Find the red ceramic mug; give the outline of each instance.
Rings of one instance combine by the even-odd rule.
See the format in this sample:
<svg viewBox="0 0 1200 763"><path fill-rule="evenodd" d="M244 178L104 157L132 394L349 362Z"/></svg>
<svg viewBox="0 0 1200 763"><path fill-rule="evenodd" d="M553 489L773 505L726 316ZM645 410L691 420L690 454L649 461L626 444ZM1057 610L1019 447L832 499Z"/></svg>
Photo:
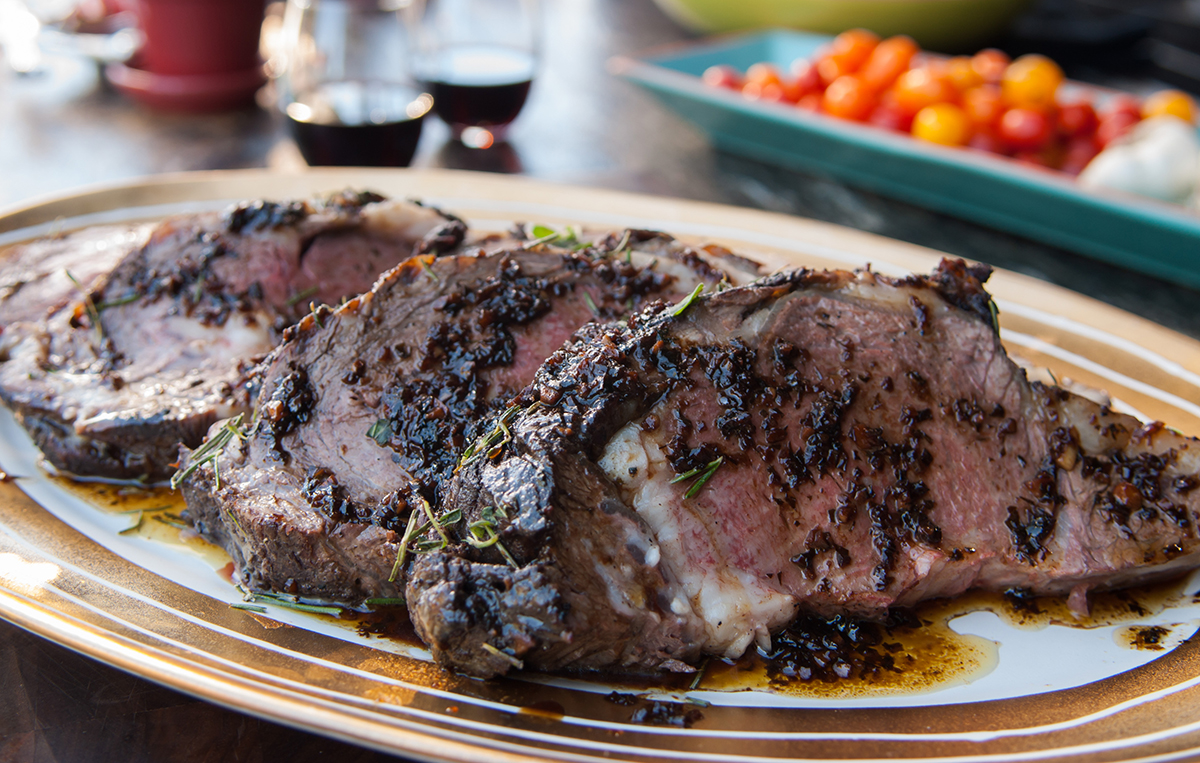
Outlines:
<svg viewBox="0 0 1200 763"><path fill-rule="evenodd" d="M138 56L138 67L162 75L189 75L244 71L259 65L259 42L265 7L265 0L137 0L136 6L141 30L146 38Z"/></svg>

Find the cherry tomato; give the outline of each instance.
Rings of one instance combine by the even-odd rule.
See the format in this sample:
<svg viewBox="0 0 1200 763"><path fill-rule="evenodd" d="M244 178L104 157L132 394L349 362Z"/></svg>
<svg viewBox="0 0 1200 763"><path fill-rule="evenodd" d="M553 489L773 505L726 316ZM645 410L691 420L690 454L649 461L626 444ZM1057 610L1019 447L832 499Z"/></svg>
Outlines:
<svg viewBox="0 0 1200 763"><path fill-rule="evenodd" d="M812 93L818 93L823 89L824 85L816 68L812 63L806 59L800 58L793 62L791 70L795 87L800 97Z"/></svg>
<svg viewBox="0 0 1200 763"><path fill-rule="evenodd" d="M705 70L702 79L705 84L712 87L718 87L736 90L740 90L742 86L742 76L737 70L730 66L724 65L715 65Z"/></svg>
<svg viewBox="0 0 1200 763"><path fill-rule="evenodd" d="M1063 172L1073 175L1078 175L1100 151L1101 147L1097 138L1092 133L1071 138L1067 144L1060 168Z"/></svg>
<svg viewBox="0 0 1200 763"><path fill-rule="evenodd" d="M952 58L946 62L947 78L960 94L986 83L983 76L976 71L972 64L972 58L964 56Z"/></svg>
<svg viewBox="0 0 1200 763"><path fill-rule="evenodd" d="M781 84L783 79L778 69L774 65L767 63L754 63L747 71L744 79L744 83L743 87L752 83L757 84L760 88L768 84Z"/></svg>
<svg viewBox="0 0 1200 763"><path fill-rule="evenodd" d="M867 118L875 106L876 101L875 94L854 75L844 75L831 83L825 91L822 106L823 110L830 115L850 120L861 121Z"/></svg>
<svg viewBox="0 0 1200 763"><path fill-rule="evenodd" d="M995 133L988 130L976 130L972 135L968 142L968 147L975 149L997 154L1004 154L1008 152L1008 147Z"/></svg>
<svg viewBox="0 0 1200 763"><path fill-rule="evenodd" d="M879 42L859 72L863 82L873 89L882 90L892 85L901 74L908 69L914 56L920 50L914 40L906 36L895 36Z"/></svg>
<svg viewBox="0 0 1200 763"><path fill-rule="evenodd" d="M1000 89L995 85L983 85L966 91L962 96L963 109L972 125L977 128L994 129L997 125L1005 109Z"/></svg>
<svg viewBox="0 0 1200 763"><path fill-rule="evenodd" d="M818 92L809 93L801 97L797 103L797 108L811 112L818 113L822 110L823 98L823 93Z"/></svg>
<svg viewBox="0 0 1200 763"><path fill-rule="evenodd" d="M871 124L886 129L903 133L910 133L914 116L901 111L896 104L893 96L889 91L881 97L879 103L871 113L867 120Z"/></svg>
<svg viewBox="0 0 1200 763"><path fill-rule="evenodd" d="M966 115L961 108L949 103L939 103L923 108L915 115L912 126L912 135L918 139L949 146L958 146L965 145L971 136L970 124Z"/></svg>
<svg viewBox="0 0 1200 763"><path fill-rule="evenodd" d="M952 87L933 67L923 66L908 70L899 77L892 89L898 107L906 113L914 115L927 106L954 100L955 94Z"/></svg>
<svg viewBox="0 0 1200 763"><path fill-rule="evenodd" d="M1047 111L1054 106L1057 91L1064 78L1061 69L1049 58L1036 54L1028 54L1017 59L1007 67L1003 76L1002 85L1004 98L1010 106Z"/></svg>
<svg viewBox="0 0 1200 763"><path fill-rule="evenodd" d="M998 133L1003 140L1017 150L1035 151L1045 146L1052 135L1051 122L1043 112L1037 110L1017 107L1007 110L1000 119Z"/></svg>
<svg viewBox="0 0 1200 763"><path fill-rule="evenodd" d="M975 54L971 59L972 67L985 83L998 84L1002 81L1005 71L1010 63L1010 59L1008 55L998 49L985 49Z"/></svg>
<svg viewBox="0 0 1200 763"><path fill-rule="evenodd" d="M1116 110L1107 112L1101 116L1095 135L1099 143L1103 147L1128 133L1140 120L1138 116L1130 113L1126 110Z"/></svg>
<svg viewBox="0 0 1200 763"><path fill-rule="evenodd" d="M844 75L856 73L868 59L880 40L877 36L867 30L855 29L839 34L817 58L815 63L822 80L827 85Z"/></svg>
<svg viewBox="0 0 1200 763"><path fill-rule="evenodd" d="M1056 121L1058 132L1065 136L1070 137L1090 135L1094 133L1098 125L1099 120L1093 105L1088 101L1077 101L1059 105L1057 112Z"/></svg>
<svg viewBox="0 0 1200 763"><path fill-rule="evenodd" d="M850 71L857 71L865 63L880 41L878 36L868 30L860 29L853 29L839 34L831 43L831 55L843 59Z"/></svg>
<svg viewBox="0 0 1200 763"><path fill-rule="evenodd" d="M1172 115L1191 123L1196 122L1197 108L1195 101L1187 94L1178 90L1165 90L1154 93L1146 99L1142 106L1141 115L1145 118L1162 115Z"/></svg>
<svg viewBox="0 0 1200 763"><path fill-rule="evenodd" d="M795 104L799 99L800 95L793 82L782 82L778 83L770 82L761 85L757 82L747 82L742 89L743 96L750 100Z"/></svg>
<svg viewBox="0 0 1200 763"><path fill-rule="evenodd" d="M1130 116L1138 120L1141 120L1141 106L1135 97L1128 95L1120 95L1111 99L1105 106L1102 114L1102 118L1120 113L1124 115Z"/></svg>

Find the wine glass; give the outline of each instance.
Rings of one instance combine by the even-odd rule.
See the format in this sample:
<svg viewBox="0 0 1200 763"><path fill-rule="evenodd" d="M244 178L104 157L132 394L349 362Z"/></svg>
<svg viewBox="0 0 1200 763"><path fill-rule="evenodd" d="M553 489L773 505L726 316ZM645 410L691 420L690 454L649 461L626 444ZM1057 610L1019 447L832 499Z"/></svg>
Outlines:
<svg viewBox="0 0 1200 763"><path fill-rule="evenodd" d="M283 72L279 82L280 101L292 135L308 165L342 166L408 166L415 152L424 119L432 104L432 96L421 91L409 74L411 35L418 0L289 0L284 15L279 61L272 66Z"/></svg>
<svg viewBox="0 0 1200 763"><path fill-rule="evenodd" d="M486 148L503 139L511 122L517 117L527 98L535 72L539 52L540 20L538 0L425 0L417 9L420 15L413 64L414 74L432 96L434 112L450 127L453 137L473 148Z"/></svg>

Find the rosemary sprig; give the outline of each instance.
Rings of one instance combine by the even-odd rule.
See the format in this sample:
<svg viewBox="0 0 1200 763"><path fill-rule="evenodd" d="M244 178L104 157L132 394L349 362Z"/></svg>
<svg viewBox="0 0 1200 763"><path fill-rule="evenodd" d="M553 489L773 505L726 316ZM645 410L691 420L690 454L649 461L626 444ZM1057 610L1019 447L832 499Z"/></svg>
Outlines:
<svg viewBox="0 0 1200 763"><path fill-rule="evenodd" d="M324 329L323 319L320 314L319 307L321 307L314 302L310 302L309 307L314 321L319 329Z"/></svg>
<svg viewBox="0 0 1200 763"><path fill-rule="evenodd" d="M139 512L135 523L130 526L118 531L119 536L133 533L139 530L143 526L144 518L144 513Z"/></svg>
<svg viewBox="0 0 1200 763"><path fill-rule="evenodd" d="M434 516L431 508L428 502L421 496L420 501L421 509L428 520L440 537L443 547L450 545L451 541L439 522Z"/></svg>
<svg viewBox="0 0 1200 763"><path fill-rule="evenodd" d="M515 560L502 543L493 521L487 518L468 524L468 535L463 538L465 542L478 549L488 548L494 545L509 566L515 569L519 567Z"/></svg>
<svg viewBox="0 0 1200 763"><path fill-rule="evenodd" d="M433 280L440 283L440 278L432 268L426 257L417 257L418 260L421 266L428 276Z"/></svg>
<svg viewBox="0 0 1200 763"><path fill-rule="evenodd" d="M486 642L482 644L482 648L490 654L508 661L512 666L518 669L523 669L524 665L523 661L518 658L503 651Z"/></svg>
<svg viewBox="0 0 1200 763"><path fill-rule="evenodd" d="M996 334L999 334L1000 330L999 319L998 320L999 311L998 307L993 299L989 299L988 307L993 327Z"/></svg>
<svg viewBox="0 0 1200 763"><path fill-rule="evenodd" d="M236 603L230 604L231 608L259 613L264 613L267 611L265 607L258 605L244 602L242 603Z"/></svg>
<svg viewBox="0 0 1200 763"><path fill-rule="evenodd" d="M399 606L403 606L407 603L404 597L370 597L363 601L363 605L374 607Z"/></svg>
<svg viewBox="0 0 1200 763"><path fill-rule="evenodd" d="M671 312L672 317L678 317L684 313L693 303L704 289L704 283L699 283L691 293L677 304Z"/></svg>
<svg viewBox="0 0 1200 763"><path fill-rule="evenodd" d="M685 499L690 499L696 496L724 462L724 456L720 456L704 466L695 468L677 476L671 480L669 484L675 484L689 479L696 478L684 495Z"/></svg>
<svg viewBox="0 0 1200 763"><path fill-rule="evenodd" d="M169 512L161 512L153 515L152 519L166 525L180 529L187 529L189 526L183 518L177 514Z"/></svg>
<svg viewBox="0 0 1200 763"><path fill-rule="evenodd" d="M702 662L693 679L690 683L688 689L690 691L695 690L701 682L707 669L709 662L709 658L706 657Z"/></svg>
<svg viewBox="0 0 1200 763"><path fill-rule="evenodd" d="M319 285L314 285L293 295L286 300L286 305L290 307L294 306L304 300L317 294L320 289Z"/></svg>
<svg viewBox="0 0 1200 763"><path fill-rule="evenodd" d="M191 454L191 462L187 468L176 472L169 481L171 489L177 489L182 482L204 464L212 462L215 468L216 461L227 444L235 437L246 439L246 434L241 427L244 414L239 414L227 422L217 433L207 440Z"/></svg>
<svg viewBox="0 0 1200 763"><path fill-rule="evenodd" d="M414 510L410 512L410 516L400 543L396 559L390 574L388 578L388 582L394 582L396 579L406 557L408 545L412 538L416 536L418 531L418 513Z"/></svg>
<svg viewBox="0 0 1200 763"><path fill-rule="evenodd" d="M88 316L96 337L96 342L98 346L102 346L104 341L104 334L98 309L90 294L69 270L64 270L65 273L68 278L80 291L83 295L85 310Z"/></svg>
<svg viewBox="0 0 1200 763"><path fill-rule="evenodd" d="M611 251L617 253L625 252L627 259L626 261L629 262L630 249L628 249L632 231L627 228L619 242Z"/></svg>
<svg viewBox="0 0 1200 763"><path fill-rule="evenodd" d="M520 410L520 406L511 405L500 415L492 429L477 439L467 448L459 462L457 469L463 468L476 460L486 453L490 457L506 444L511 441L512 437L507 425Z"/></svg>
<svg viewBox="0 0 1200 763"><path fill-rule="evenodd" d="M599 309L590 293L585 290L582 293L584 302L587 306L594 317L600 317L600 313Z"/></svg>
<svg viewBox="0 0 1200 763"><path fill-rule="evenodd" d="M121 298L102 302L96 305L97 311L102 311L106 309L132 303L140 299L142 295L132 294Z"/></svg>
<svg viewBox="0 0 1200 763"><path fill-rule="evenodd" d="M264 601L268 603L303 612L339 616L343 611L343 607L307 604L277 594L262 592L252 594L251 598L252 602Z"/></svg>

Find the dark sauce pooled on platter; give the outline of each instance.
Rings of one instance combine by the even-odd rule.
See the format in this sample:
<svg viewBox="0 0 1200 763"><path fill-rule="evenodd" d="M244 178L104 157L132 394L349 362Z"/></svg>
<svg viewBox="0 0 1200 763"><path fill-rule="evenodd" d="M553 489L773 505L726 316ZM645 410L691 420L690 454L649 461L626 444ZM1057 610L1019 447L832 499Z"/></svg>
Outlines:
<svg viewBox="0 0 1200 763"><path fill-rule="evenodd" d="M740 659L707 658L693 674L644 675L577 673L576 678L613 686L609 701L630 706L634 723L687 727L702 718L701 705L654 700L638 695L649 692L726 691L760 690L796 696L842 699L930 692L978 679L997 667L998 643L978 636L957 633L950 625L956 617L989 610L1013 627L1040 629L1053 624L1089 629L1130 623L1116 634L1117 642L1129 649L1164 651L1178 645L1179 635L1173 627L1133 623L1177 604L1200 602L1185 590L1185 578L1156 585L1091 595L1091 614L1083 618L1070 610L1064 597L1031 597L1015 590L1004 594L972 592L950 600L932 600L909 612L897 612L885 623L836 618L801 617L772 638L770 651L751 649ZM181 517L186 507L179 492L128 484L86 483L55 477L55 483L105 512L130 516L125 534L182 547L208 561L218 573L231 570L226 552L200 538ZM355 628L362 637L385 638L422 648L403 605L368 606L369 611L344 610L340 615L309 615ZM534 708L528 712L549 718L556 713L552 708Z"/></svg>

